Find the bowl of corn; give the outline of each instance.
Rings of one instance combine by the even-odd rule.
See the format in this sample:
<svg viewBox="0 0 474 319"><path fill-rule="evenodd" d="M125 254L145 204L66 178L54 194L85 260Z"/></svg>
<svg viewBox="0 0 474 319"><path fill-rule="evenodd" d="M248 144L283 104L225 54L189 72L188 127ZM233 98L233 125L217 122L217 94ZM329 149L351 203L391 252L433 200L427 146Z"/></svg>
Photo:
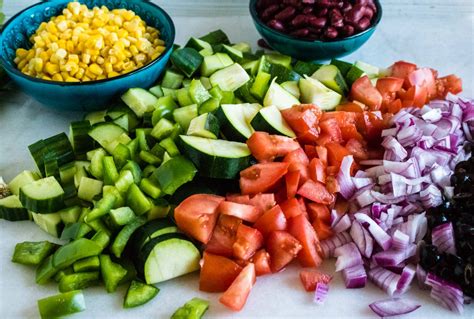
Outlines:
<svg viewBox="0 0 474 319"><path fill-rule="evenodd" d="M58 110L79 111L88 111L106 108L111 100L131 87L139 87L148 88L156 81L166 66L172 51L175 34L174 24L168 14L158 6L148 1L138 0L85 0L70 2L70 0L51 0L30 6L11 18L4 26L0 36L0 63L13 81L26 93L44 105Z"/></svg>

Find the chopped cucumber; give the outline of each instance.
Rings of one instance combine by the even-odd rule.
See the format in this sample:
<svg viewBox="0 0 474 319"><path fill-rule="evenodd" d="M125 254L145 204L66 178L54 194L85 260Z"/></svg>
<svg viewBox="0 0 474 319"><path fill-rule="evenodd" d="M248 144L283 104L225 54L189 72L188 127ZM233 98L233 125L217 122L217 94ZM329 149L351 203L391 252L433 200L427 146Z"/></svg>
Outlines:
<svg viewBox="0 0 474 319"><path fill-rule="evenodd" d="M245 142L252 134L254 132L250 122L255 115L260 109L262 105L246 103L244 104L223 104L216 113L216 116L221 124L221 130L226 137L231 140Z"/></svg>
<svg viewBox="0 0 474 319"><path fill-rule="evenodd" d="M230 44L230 41L228 37L222 30L218 29L218 30L213 31L204 36L200 37L199 39L207 42L212 45L223 44Z"/></svg>
<svg viewBox="0 0 474 319"><path fill-rule="evenodd" d="M220 124L218 119L211 113L205 113L193 119L190 123L187 133L187 135L204 137L205 138L217 139L220 129Z"/></svg>
<svg viewBox="0 0 474 319"><path fill-rule="evenodd" d="M235 91L250 80L250 77L244 69L239 64L235 63L231 65L218 71L211 75L210 79L212 86L219 86L220 89L224 91Z"/></svg>
<svg viewBox="0 0 474 319"><path fill-rule="evenodd" d="M234 63L232 59L227 54L223 53L216 53L216 54L204 57L204 60L201 66L201 75L206 76L206 77L211 75L217 71L233 64Z"/></svg>
<svg viewBox="0 0 474 319"><path fill-rule="evenodd" d="M347 83L351 86L356 80L365 75L366 75L364 71L357 67L354 64L348 72L346 76Z"/></svg>
<svg viewBox="0 0 474 319"><path fill-rule="evenodd" d="M268 106L273 105L277 106L281 110L286 109L292 107L293 105L300 104L299 100L280 86L276 81L276 79L274 79L271 84L265 96L263 103L264 106Z"/></svg>
<svg viewBox="0 0 474 319"><path fill-rule="evenodd" d="M298 85L298 81L289 81L282 83L280 86L288 92L292 94L295 98L300 99L300 91Z"/></svg>
<svg viewBox="0 0 474 319"><path fill-rule="evenodd" d="M161 235L171 233L179 233L177 226L169 219L160 219L158 220L153 220L148 222L136 230L131 240L134 251L140 251L144 245L148 243L151 240Z"/></svg>
<svg viewBox="0 0 474 319"><path fill-rule="evenodd" d="M335 65L324 65L315 72L311 77L318 80L322 83L327 87L342 95L347 93L348 89L347 85L342 74L339 70Z"/></svg>
<svg viewBox="0 0 474 319"><path fill-rule="evenodd" d="M25 185L35 181L39 179L40 177L37 173L30 171L25 170L19 174L8 183L8 186L10 190L13 195L19 195L20 191L20 188Z"/></svg>
<svg viewBox="0 0 474 319"><path fill-rule="evenodd" d="M210 50L208 49L212 50L212 45L207 42L203 40L193 37L191 37L186 44L185 47L189 47L194 49L198 51L205 50L205 49Z"/></svg>
<svg viewBox="0 0 474 319"><path fill-rule="evenodd" d="M189 93L193 102L199 106L207 100L212 97L207 90L203 85L201 81L196 79L193 79L189 87Z"/></svg>
<svg viewBox="0 0 474 319"><path fill-rule="evenodd" d="M263 99L269 87L269 85L272 76L268 73L262 71L257 74L257 75L250 89L250 93L254 96L260 100L264 100Z"/></svg>
<svg viewBox="0 0 474 319"><path fill-rule="evenodd" d="M189 85L188 87L184 87L180 89L176 92L176 96L178 103L181 107L193 104L193 101L189 93Z"/></svg>
<svg viewBox="0 0 474 319"><path fill-rule="evenodd" d="M352 64L347 62L335 59L332 59L330 64L336 66L344 77L346 77L347 73L348 73L352 66Z"/></svg>
<svg viewBox="0 0 474 319"><path fill-rule="evenodd" d="M63 196L64 198L64 190L54 177L48 177L33 182L23 186L20 189L20 195L19 197L22 204L25 208L36 213L46 214L56 212L64 207Z"/></svg>
<svg viewBox="0 0 474 319"><path fill-rule="evenodd" d="M283 118L280 111L276 106L273 105L262 108L254 117L251 122L252 127L257 131L262 131L270 133L270 134L283 135L294 138L296 135Z"/></svg>
<svg viewBox="0 0 474 319"><path fill-rule="evenodd" d="M361 61L356 61L354 64L354 66L358 68L364 72L370 79L379 77L380 69L377 67Z"/></svg>
<svg viewBox="0 0 474 319"><path fill-rule="evenodd" d="M111 123L101 123L93 126L91 130L89 131L89 135L103 147L107 152L112 153L116 145L122 141L124 141L126 145L130 138L126 135L126 131L121 127L115 124Z"/></svg>
<svg viewBox="0 0 474 319"><path fill-rule="evenodd" d="M233 61L237 62L241 62L243 59L243 55L242 51L236 49L228 45L223 44L222 47L222 52L226 53Z"/></svg>
<svg viewBox="0 0 474 319"><path fill-rule="evenodd" d="M233 48L240 51L244 53L245 52L251 52L251 47L249 43L245 42L240 42L235 44L231 46Z"/></svg>
<svg viewBox="0 0 474 319"><path fill-rule="evenodd" d="M333 110L338 104L339 106L342 96L336 92L326 87L322 83L315 79L305 76L305 79L301 79L299 82L299 86L301 93L301 101L304 103L308 103L315 104L323 110Z"/></svg>
<svg viewBox="0 0 474 319"><path fill-rule="evenodd" d="M78 188L78 192L77 194L79 198L87 201L92 202L94 198L102 193L103 182L102 181L86 177L82 177Z"/></svg>
<svg viewBox="0 0 474 319"><path fill-rule="evenodd" d="M186 131L187 130L192 119L198 116L198 106L197 104L193 104L185 107L178 108L173 111L173 117L176 122Z"/></svg>
<svg viewBox="0 0 474 319"><path fill-rule="evenodd" d="M181 87L184 76L178 72L172 69L167 69L169 70L166 70L163 78L161 84L162 87L172 89L177 89Z"/></svg>
<svg viewBox="0 0 474 319"><path fill-rule="evenodd" d="M178 49L173 52L171 56L171 60L174 66L183 72L187 77L191 77L199 68L203 60L203 56L199 52L192 48L186 47L188 48L184 48Z"/></svg>
<svg viewBox="0 0 474 319"><path fill-rule="evenodd" d="M276 78L276 82L279 84L289 81L298 81L301 77L298 73L288 68L278 64L272 64L270 69L271 79Z"/></svg>
<svg viewBox="0 0 474 319"><path fill-rule="evenodd" d="M32 213L32 217L34 222L43 230L54 237L59 237L63 229L64 225L62 221L59 213L42 214Z"/></svg>
<svg viewBox="0 0 474 319"><path fill-rule="evenodd" d="M155 97L160 98L164 96L161 85L157 85L152 87L149 89L149 92L153 94Z"/></svg>
<svg viewBox="0 0 474 319"><path fill-rule="evenodd" d="M152 94L146 90L141 88L131 88L124 94L121 97L124 103L128 105L135 113L139 118L143 117L144 113L153 111L158 101L157 97Z"/></svg>
<svg viewBox="0 0 474 319"><path fill-rule="evenodd" d="M30 218L28 211L23 206L18 196L16 195L10 195L10 196L0 199L0 218L11 221L29 220Z"/></svg>
<svg viewBox="0 0 474 319"><path fill-rule="evenodd" d="M322 65L320 64L310 63L312 62L297 61L292 70L298 73L302 76L307 75L309 76L315 73Z"/></svg>

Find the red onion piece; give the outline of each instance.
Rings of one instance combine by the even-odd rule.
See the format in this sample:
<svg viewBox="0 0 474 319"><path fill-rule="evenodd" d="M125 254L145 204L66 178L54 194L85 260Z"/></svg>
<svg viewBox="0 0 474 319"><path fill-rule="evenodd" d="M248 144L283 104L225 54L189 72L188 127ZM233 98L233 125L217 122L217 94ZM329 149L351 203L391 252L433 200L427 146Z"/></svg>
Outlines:
<svg viewBox="0 0 474 319"><path fill-rule="evenodd" d="M349 233L345 232L341 232L336 234L330 238L325 240L320 241L322 251L325 258L329 258L334 256L334 250L339 247L344 245L352 241L352 239Z"/></svg>
<svg viewBox="0 0 474 319"><path fill-rule="evenodd" d="M410 313L418 309L421 305L417 304L413 301L399 298L392 298L390 299L381 300L371 303L369 306L375 313L381 317L385 317L396 316L405 314Z"/></svg>
<svg viewBox="0 0 474 319"><path fill-rule="evenodd" d="M400 276L400 279L397 284L397 289L395 293L395 294L399 295L403 294L409 289L410 285L413 280L415 276L416 272L415 268L411 265L407 265L409 266L404 267Z"/></svg>
<svg viewBox="0 0 474 319"><path fill-rule="evenodd" d="M388 270L381 267L376 267L369 270L368 274L368 278L377 286L383 290L391 296L395 293L400 276Z"/></svg>
<svg viewBox="0 0 474 319"><path fill-rule="evenodd" d="M354 221L350 230L350 234L354 242L358 247L361 254L369 259L371 257L373 249L373 239L369 233L368 230L363 227L358 221Z"/></svg>
<svg viewBox="0 0 474 319"><path fill-rule="evenodd" d="M352 242L335 249L334 255L337 259L335 264L336 268L336 271L340 271L346 268L354 266L363 264L363 262L359 251L356 245Z"/></svg>
<svg viewBox="0 0 474 319"><path fill-rule="evenodd" d="M396 250L405 250L407 249L410 242L410 238L408 235L397 229L392 236L392 248Z"/></svg>
<svg viewBox="0 0 474 319"><path fill-rule="evenodd" d="M456 250L454 234L453 226L451 222L447 223L444 223L433 228L432 233L432 243L437 247L440 252L444 252L456 255Z"/></svg>
<svg viewBox="0 0 474 319"><path fill-rule="evenodd" d="M385 267L390 266L395 266L401 263L407 259L415 255L416 251L416 244L411 244L406 250L388 250L379 252L373 255L374 260L376 261L378 265Z"/></svg>
<svg viewBox="0 0 474 319"><path fill-rule="evenodd" d="M327 296L329 289L329 285L324 283L317 283L314 296L313 302L320 305L324 304L324 302L327 297Z"/></svg>
<svg viewBox="0 0 474 319"><path fill-rule="evenodd" d="M462 315L463 309L463 305L464 301L463 292L458 285L455 284L442 279L431 273L428 273L426 277L425 284L431 286L431 296L440 303L444 307L456 312Z"/></svg>
<svg viewBox="0 0 474 319"><path fill-rule="evenodd" d="M354 159L352 155L348 155L343 158L339 172L337 176L337 180L339 184L340 188L340 194L346 199L351 198L357 188L354 184L350 173L352 164L354 163Z"/></svg>
<svg viewBox="0 0 474 319"><path fill-rule="evenodd" d="M387 250L391 245L391 237L373 220L368 216L360 213L356 213L355 216L356 220L360 222L363 225L367 225L367 229L371 234L383 250Z"/></svg>
<svg viewBox="0 0 474 319"><path fill-rule="evenodd" d="M367 280L367 274L363 265L364 264L359 264L361 265L357 265L343 269L342 274L345 284L346 288L360 288L365 287Z"/></svg>

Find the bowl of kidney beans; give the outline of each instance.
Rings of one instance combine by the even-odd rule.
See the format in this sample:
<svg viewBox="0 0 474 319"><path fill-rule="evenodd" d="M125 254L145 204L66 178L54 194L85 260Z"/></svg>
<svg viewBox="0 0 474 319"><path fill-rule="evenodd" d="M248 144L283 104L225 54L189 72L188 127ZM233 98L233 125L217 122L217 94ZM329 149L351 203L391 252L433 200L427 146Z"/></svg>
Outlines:
<svg viewBox="0 0 474 319"><path fill-rule="evenodd" d="M343 56L351 53L356 50L368 40L375 30L382 17L382 8L379 0L250 0L250 12L257 29L269 47L276 50L302 60L324 60Z"/></svg>

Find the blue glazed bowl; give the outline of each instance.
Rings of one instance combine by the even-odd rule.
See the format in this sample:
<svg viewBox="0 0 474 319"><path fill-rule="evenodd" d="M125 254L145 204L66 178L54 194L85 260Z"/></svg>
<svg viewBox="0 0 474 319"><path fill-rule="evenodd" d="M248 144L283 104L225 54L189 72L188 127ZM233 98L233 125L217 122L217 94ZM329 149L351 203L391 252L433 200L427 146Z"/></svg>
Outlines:
<svg viewBox="0 0 474 319"><path fill-rule="evenodd" d="M374 22L371 27L362 32L349 37L332 41L315 41L303 40L284 34L273 29L264 24L259 18L256 9L256 4L257 0L250 0L249 9L256 28L259 33L273 49L297 59L305 61L323 61L341 57L350 54L358 49L371 37L382 17L382 7L378 0L374 1L377 7L377 14Z"/></svg>
<svg viewBox="0 0 474 319"><path fill-rule="evenodd" d="M161 33L161 38L166 42L166 49L159 58L144 66L131 72L114 78L81 83L76 83L48 81L28 76L20 72L13 62L17 48L31 48L29 38L36 30L41 22L48 20L52 17L60 14L70 0L51 0L33 5L20 12L9 20L4 26L0 38L0 63L13 81L26 93L44 105L57 110L74 111L88 111L106 108L111 100L124 92L129 88L136 87L148 88L156 81L166 66L171 54L175 36L175 27L169 15L158 6L148 1L138 0L79 0L90 8L105 5L110 9L121 8L132 10L144 20L147 24L159 29Z"/></svg>

